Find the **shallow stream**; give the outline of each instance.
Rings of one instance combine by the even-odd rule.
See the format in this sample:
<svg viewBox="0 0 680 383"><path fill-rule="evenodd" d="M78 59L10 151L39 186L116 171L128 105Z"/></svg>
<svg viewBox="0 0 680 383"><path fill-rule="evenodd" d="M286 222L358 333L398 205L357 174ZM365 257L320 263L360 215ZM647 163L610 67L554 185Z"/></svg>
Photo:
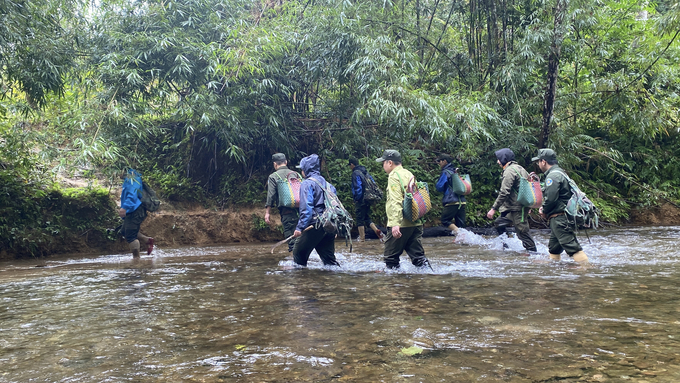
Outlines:
<svg viewBox="0 0 680 383"><path fill-rule="evenodd" d="M385 273L381 246L376 240L354 245L352 254L340 240L335 245L340 267L324 267L314 254L307 269L295 269L283 245L275 255L268 253L272 244L242 245L202 248L160 249L136 262L127 254L50 259L40 268L35 260L0 263L0 382L170 382L193 381L218 382L317 382L321 381L398 382L680 382L680 227L602 229L579 237L591 262L590 268L577 267L569 258L557 263L547 261L547 233L535 234L541 255L524 256L518 239L504 239L510 248L504 250L501 238L483 237L467 232L457 238L426 238L423 243L434 270L414 269L403 255L401 271Z"/></svg>

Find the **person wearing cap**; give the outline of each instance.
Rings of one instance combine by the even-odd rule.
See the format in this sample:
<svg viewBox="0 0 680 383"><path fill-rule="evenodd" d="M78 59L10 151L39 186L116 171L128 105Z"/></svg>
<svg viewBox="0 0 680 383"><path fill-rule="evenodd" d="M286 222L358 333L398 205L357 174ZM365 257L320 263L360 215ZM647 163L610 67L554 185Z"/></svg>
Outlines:
<svg viewBox="0 0 680 383"><path fill-rule="evenodd" d="M382 238L383 234L370 219L370 215L371 203L364 200L364 195L366 184L366 180L369 179L375 182L373 178L368 172L364 166L360 165L358 160L355 158L350 158L348 164L352 172L351 176L352 186L351 190L355 208L355 221L357 225L359 233L359 242L365 242L365 227L368 226L375 232L378 238Z"/></svg>
<svg viewBox="0 0 680 383"><path fill-rule="evenodd" d="M544 148L539 150L537 156L532 158L532 162L537 161L538 166L545 175L545 188L543 192L543 203L538 212L548 219L551 232L548 246L551 260L560 261L562 251L564 251L578 263L588 263L588 257L583 251L576 237L573 226L569 221L565 213L566 206L572 195L571 187L564 171L558 164L556 153L551 149Z"/></svg>
<svg viewBox="0 0 680 383"><path fill-rule="evenodd" d="M466 201L465 197L454 193L452 189L452 177L457 176L457 170L452 163L453 158L446 154L442 154L435 159L442 171L441 175L436 184L436 190L443 193L442 203L444 207L441 218L441 224L453 232L457 233L459 228L466 227L465 221L466 215Z"/></svg>
<svg viewBox="0 0 680 383"><path fill-rule="evenodd" d="M423 225L422 220L415 222L410 221L403 216L404 187L414 177L412 173L402 167L402 161L400 153L395 150L385 150L382 156L376 159L377 162L382 162L384 171L388 174L388 179L386 204L387 224L388 228L385 241L384 258L387 269L399 269L400 256L405 250L410 258L413 265L417 267L422 267L429 264L422 244Z"/></svg>
<svg viewBox="0 0 680 383"><path fill-rule="evenodd" d="M517 200L520 181L520 178L528 178L528 172L520 165L515 160L514 152L508 148L503 148L495 152L497 162L503 170L501 185L498 196L493 205L487 214L487 218L492 220L497 210L501 214L495 221L495 227L499 235L505 233L508 226L514 226L517 236L522 242L525 249L533 252L537 251L535 243L529 232L530 228L527 220L530 208L522 206Z"/></svg>
<svg viewBox="0 0 680 383"><path fill-rule="evenodd" d="M265 221L268 225L272 222L270 218L270 208L277 205L279 200L277 181L287 179L288 175L294 172L287 167L287 162L285 154L281 153L275 153L272 157L273 165L275 172L269 175L267 183L267 196L265 208ZM283 233L285 238L290 237L294 232L299 218L298 209L285 207L278 207L283 228ZM288 251L292 252L296 239L294 238L288 242Z"/></svg>
<svg viewBox="0 0 680 383"><path fill-rule="evenodd" d="M320 173L320 162L317 154L313 154L302 159L299 166L305 179L301 184L300 193L299 219L293 235L298 238L293 249L294 262L300 266L306 266L312 250L316 250L324 265L339 265L334 254L335 248L335 235L327 233L324 228L316 225L318 218L325 211L325 195L322 187L335 195L337 192L334 186L326 181Z"/></svg>

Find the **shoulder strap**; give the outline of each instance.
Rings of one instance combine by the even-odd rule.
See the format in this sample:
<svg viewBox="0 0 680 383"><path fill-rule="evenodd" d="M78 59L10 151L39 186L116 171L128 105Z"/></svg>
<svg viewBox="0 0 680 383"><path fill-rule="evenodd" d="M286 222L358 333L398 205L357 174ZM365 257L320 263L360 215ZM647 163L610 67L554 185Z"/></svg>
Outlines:
<svg viewBox="0 0 680 383"><path fill-rule="evenodd" d="M406 193L406 191L400 176L399 173L396 173L397 176L399 180L400 186L401 186L404 193L405 195Z"/></svg>

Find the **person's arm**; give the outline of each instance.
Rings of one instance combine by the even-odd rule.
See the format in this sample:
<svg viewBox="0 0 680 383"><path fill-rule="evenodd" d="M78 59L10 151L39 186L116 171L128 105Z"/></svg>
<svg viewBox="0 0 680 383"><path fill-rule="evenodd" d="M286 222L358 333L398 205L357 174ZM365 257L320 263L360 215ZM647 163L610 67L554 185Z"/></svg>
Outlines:
<svg viewBox="0 0 680 383"><path fill-rule="evenodd" d="M132 213L136 208L139 197L136 195L137 191L133 184L133 179L126 179L123 184L123 189L121 195L121 210L125 210L126 213Z"/></svg>
<svg viewBox="0 0 680 383"><path fill-rule="evenodd" d="M448 187L449 179L449 177L446 171L442 171L442 173L435 186L437 191L444 193Z"/></svg>
<svg viewBox="0 0 680 383"><path fill-rule="evenodd" d="M507 200L509 198L517 176L512 169L508 168L504 172L499 193L492 207L492 210L498 210Z"/></svg>
<svg viewBox="0 0 680 383"><path fill-rule="evenodd" d="M559 201L559 196L561 177L550 174L546 179L545 185L545 189L543 195L543 202L541 208L541 213L549 214L552 213L557 206Z"/></svg>
<svg viewBox="0 0 680 383"><path fill-rule="evenodd" d="M399 226L403 220L403 203L404 197L402 188L397 177L388 177L387 195L386 204L387 226L390 227Z"/></svg>
<svg viewBox="0 0 680 383"><path fill-rule="evenodd" d="M296 230L302 232L311 223L313 216L314 199L313 186L312 182L305 182L301 185L300 196L300 201L299 212L300 214Z"/></svg>
<svg viewBox="0 0 680 383"><path fill-rule="evenodd" d="M363 183L361 179L361 176L357 173L359 172L355 172L353 173L352 182L352 196L354 201L357 202L362 200L363 196Z"/></svg>

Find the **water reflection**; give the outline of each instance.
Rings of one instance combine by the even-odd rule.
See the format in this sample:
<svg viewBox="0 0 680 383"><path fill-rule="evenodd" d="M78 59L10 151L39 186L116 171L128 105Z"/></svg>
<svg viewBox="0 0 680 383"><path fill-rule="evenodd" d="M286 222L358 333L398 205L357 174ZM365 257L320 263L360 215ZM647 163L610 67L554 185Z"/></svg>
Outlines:
<svg viewBox="0 0 680 383"><path fill-rule="evenodd" d="M48 381L90 382L111 381L339 381L556 382L598 381L680 382L680 315L677 250L680 227L601 230L580 238L593 266L584 270L568 260L558 263L547 262L547 233L536 234L540 255L525 256L517 238L483 238L468 232L457 238L427 238L423 243L434 270L416 268L402 258L402 270L385 272L378 241L358 244L350 254L341 242L337 244L339 267L326 267L313 255L307 269L295 269L285 251L270 256L268 244L158 250L134 263L127 254L47 261L45 267L35 268L35 260L0 264L0 382ZM415 347L420 351L411 356L403 350Z"/></svg>

